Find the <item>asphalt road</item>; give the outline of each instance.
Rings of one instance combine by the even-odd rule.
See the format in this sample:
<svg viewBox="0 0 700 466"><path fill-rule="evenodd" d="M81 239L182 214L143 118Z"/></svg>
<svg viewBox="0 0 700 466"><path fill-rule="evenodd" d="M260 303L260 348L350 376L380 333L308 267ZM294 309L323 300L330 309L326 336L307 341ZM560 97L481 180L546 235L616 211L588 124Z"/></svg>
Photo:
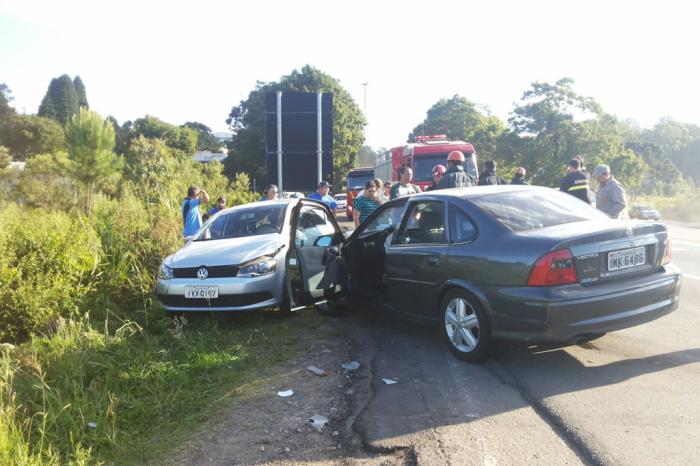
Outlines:
<svg viewBox="0 0 700 466"><path fill-rule="evenodd" d="M346 330L356 343L356 353L363 366L356 380L355 411L347 422L369 452L400 452L416 464L511 465L533 464L692 465L699 464L700 425L700 225L673 223L671 227L675 263L686 271L679 310L663 318L638 327L609 334L600 339L579 346L547 347L502 342L492 358L483 364L465 364L449 354L435 329L367 312L350 313ZM383 377L398 380L394 385L383 384Z"/></svg>

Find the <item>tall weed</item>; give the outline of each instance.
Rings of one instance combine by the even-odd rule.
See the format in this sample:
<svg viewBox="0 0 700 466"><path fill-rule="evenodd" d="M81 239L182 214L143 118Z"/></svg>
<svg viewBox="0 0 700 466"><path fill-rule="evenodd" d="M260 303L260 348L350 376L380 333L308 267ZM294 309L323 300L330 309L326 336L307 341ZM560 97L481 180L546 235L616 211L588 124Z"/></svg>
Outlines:
<svg viewBox="0 0 700 466"><path fill-rule="evenodd" d="M0 211L0 312L0 341L16 341L27 338L32 332L44 332L51 329L52 324L59 316L68 317L77 315L85 304L87 299L95 289L97 282L97 267L100 255L100 241L91 226L80 219L61 212L47 212L37 209L23 209L16 205L10 204Z"/></svg>

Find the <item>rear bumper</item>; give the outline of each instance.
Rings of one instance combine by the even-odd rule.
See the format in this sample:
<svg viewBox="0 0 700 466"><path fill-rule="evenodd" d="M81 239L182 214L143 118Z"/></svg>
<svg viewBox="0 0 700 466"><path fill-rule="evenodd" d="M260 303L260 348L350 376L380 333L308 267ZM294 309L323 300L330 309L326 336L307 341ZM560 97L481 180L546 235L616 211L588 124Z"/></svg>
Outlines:
<svg viewBox="0 0 700 466"><path fill-rule="evenodd" d="M682 275L672 264L663 271L637 278L587 286L575 285L547 288L502 288L491 291L491 322L494 337L533 341L571 341L582 335L594 333L604 333L636 326L659 318L678 308Z"/></svg>

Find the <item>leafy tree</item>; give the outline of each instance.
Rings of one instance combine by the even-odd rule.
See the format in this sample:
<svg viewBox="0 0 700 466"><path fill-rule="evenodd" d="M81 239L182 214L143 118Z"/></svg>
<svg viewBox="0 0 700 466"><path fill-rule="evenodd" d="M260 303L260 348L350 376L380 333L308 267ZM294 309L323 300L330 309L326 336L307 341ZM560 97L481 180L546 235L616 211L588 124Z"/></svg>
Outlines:
<svg viewBox="0 0 700 466"><path fill-rule="evenodd" d="M73 81L73 84L77 95L78 101L78 105L81 107L89 108L89 106L86 94L86 90L84 84L79 76L76 76Z"/></svg>
<svg viewBox="0 0 700 466"><path fill-rule="evenodd" d="M596 118L602 114L600 107L593 99L579 95L572 89L573 81L569 78L563 78L553 84L534 82L531 89L523 94L520 104L516 106L509 119L509 124L517 139L510 137L505 147L515 151L521 158L521 163L531 170L533 182L537 184L556 186L564 174L563 169L567 161L581 152L580 142L597 134L598 124L587 127L575 119ZM586 152L586 163L591 164L593 157ZM506 158L513 160L515 155L512 151Z"/></svg>
<svg viewBox="0 0 700 466"><path fill-rule="evenodd" d="M211 129L207 126L198 122L188 122L180 127L189 128L197 132L197 141L196 150L208 150L216 153L222 147L222 143L213 135Z"/></svg>
<svg viewBox="0 0 700 466"><path fill-rule="evenodd" d="M486 115L479 111L474 104L465 98L455 94L451 99L441 99L430 108L424 121L416 126L408 137L409 142L414 142L417 135L446 134L451 140L464 140L474 144L476 151L484 158L493 158L496 152L498 139L507 131L504 125L496 116Z"/></svg>
<svg viewBox="0 0 700 466"><path fill-rule="evenodd" d="M333 155L334 183L339 186L350 168L356 166L358 153L364 140L363 129L366 122L360 109L349 94L336 79L309 65L305 65L301 70L294 70L290 75L284 76L277 82L264 83L259 81L254 89L250 92L246 100L241 101L238 106L233 107L227 121L234 135L228 146L230 151L224 162L226 174L231 177L240 172L247 172L261 187L266 181L264 98L266 93L279 90L309 92L327 91L333 93L334 111L333 138Z"/></svg>
<svg viewBox="0 0 700 466"><path fill-rule="evenodd" d="M10 90L8 86L4 83L0 83L0 124L4 118L10 115L15 113L14 109L8 104L13 98Z"/></svg>
<svg viewBox="0 0 700 466"><path fill-rule="evenodd" d="M1 170L7 167L12 160L9 151L6 147L2 146L0 146L0 170Z"/></svg>
<svg viewBox="0 0 700 466"><path fill-rule="evenodd" d="M111 123L104 120L96 113L82 107L66 127L66 143L68 150L67 156L57 158L58 163L65 173L75 180L83 191L86 214L90 214L94 195L110 177L118 176L122 165L122 159L113 152L115 144L115 136L114 129Z"/></svg>
<svg viewBox="0 0 700 466"><path fill-rule="evenodd" d="M73 82L68 75L63 75L58 78L53 78L39 108L38 115L53 119L65 126L78 111L79 107L79 97Z"/></svg>
<svg viewBox="0 0 700 466"><path fill-rule="evenodd" d="M24 161L37 154L53 154L64 147L64 129L52 119L30 115L12 114L0 121L0 144L8 148L14 159L18 161Z"/></svg>
<svg viewBox="0 0 700 466"><path fill-rule="evenodd" d="M183 155L192 156L196 150L197 144L197 133L194 129L178 127L165 122L155 117L147 115L143 118L138 119L133 122L128 121L123 124L119 131L120 153L126 152L131 141L141 136L152 139L162 139L167 146L178 151Z"/></svg>

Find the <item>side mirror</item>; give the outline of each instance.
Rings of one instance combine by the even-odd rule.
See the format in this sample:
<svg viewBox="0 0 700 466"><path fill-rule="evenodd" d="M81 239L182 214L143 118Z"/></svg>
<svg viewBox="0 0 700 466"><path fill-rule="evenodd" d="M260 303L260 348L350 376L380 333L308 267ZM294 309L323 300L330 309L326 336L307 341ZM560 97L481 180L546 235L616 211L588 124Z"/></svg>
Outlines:
<svg viewBox="0 0 700 466"><path fill-rule="evenodd" d="M314 246L326 247L330 246L332 243L332 237L330 236L320 236L315 242Z"/></svg>

